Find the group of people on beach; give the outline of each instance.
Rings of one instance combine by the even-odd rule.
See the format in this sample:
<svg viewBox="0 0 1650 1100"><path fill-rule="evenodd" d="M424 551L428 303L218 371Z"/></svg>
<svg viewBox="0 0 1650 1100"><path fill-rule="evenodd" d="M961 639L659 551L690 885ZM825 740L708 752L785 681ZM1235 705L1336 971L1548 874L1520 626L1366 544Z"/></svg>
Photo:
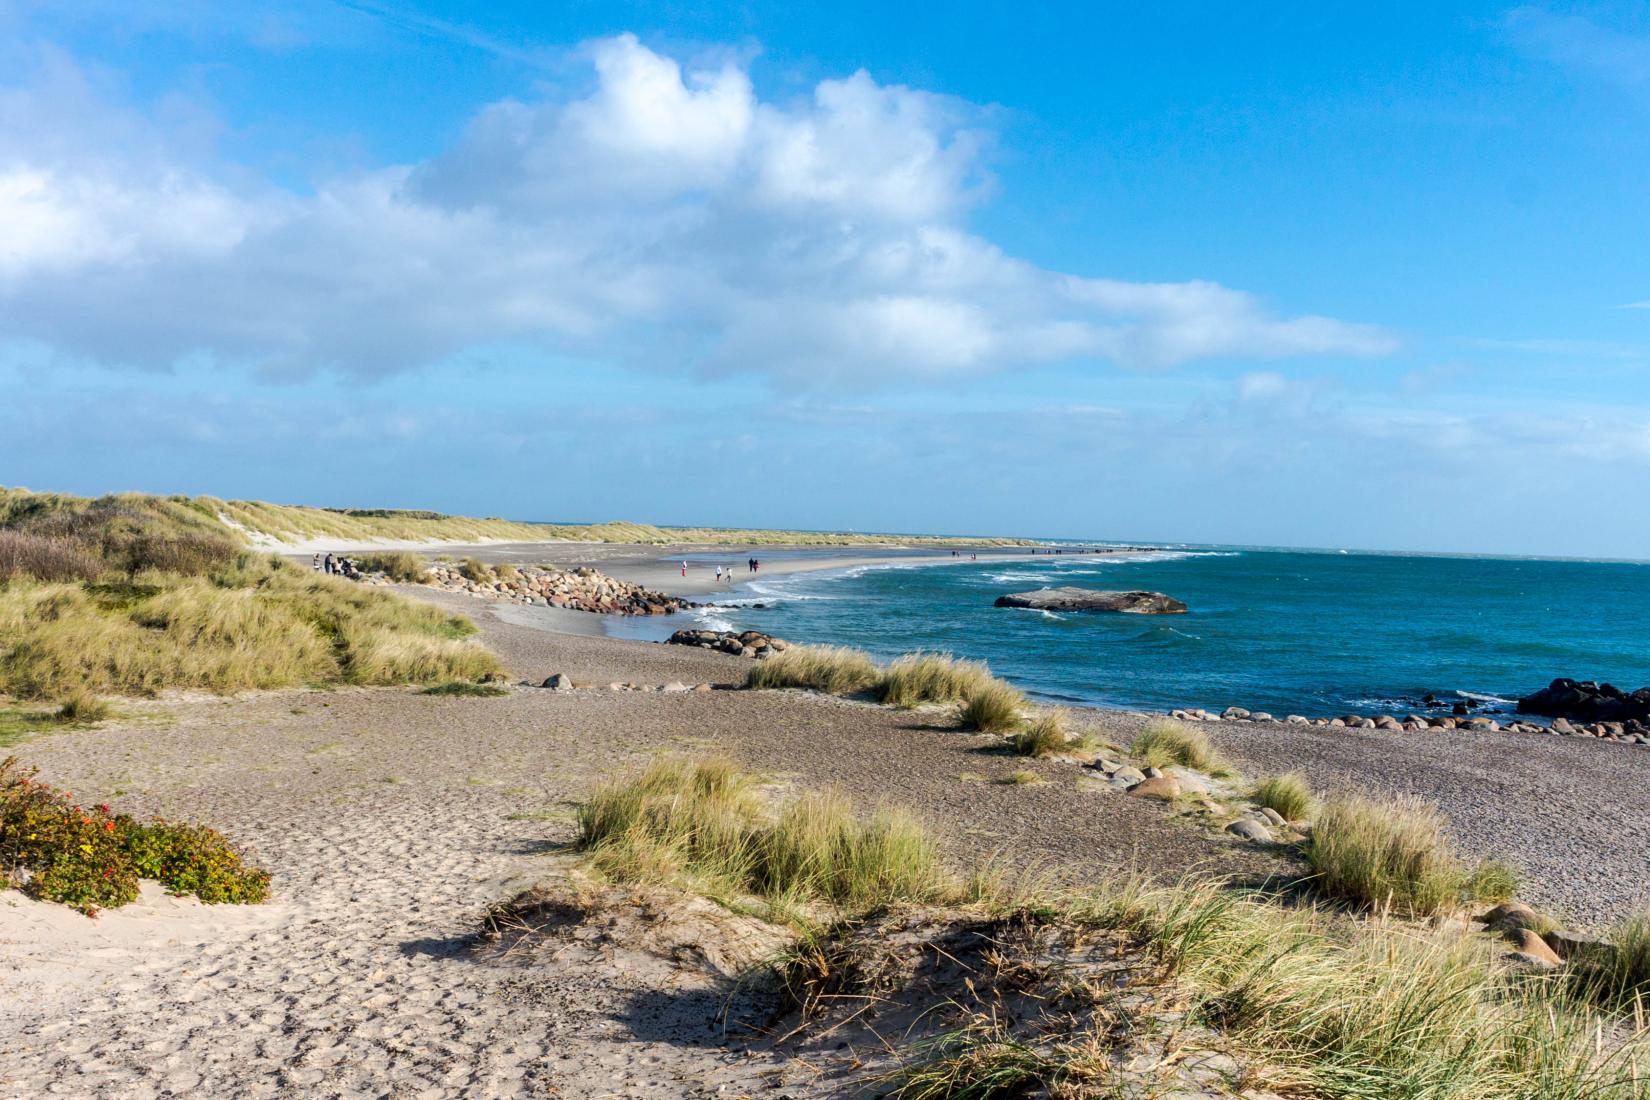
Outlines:
<svg viewBox="0 0 1650 1100"><path fill-rule="evenodd" d="M361 573L357 562L340 555L329 552L324 555L317 553L313 555L313 568L328 575L338 575L354 580L360 579Z"/></svg>

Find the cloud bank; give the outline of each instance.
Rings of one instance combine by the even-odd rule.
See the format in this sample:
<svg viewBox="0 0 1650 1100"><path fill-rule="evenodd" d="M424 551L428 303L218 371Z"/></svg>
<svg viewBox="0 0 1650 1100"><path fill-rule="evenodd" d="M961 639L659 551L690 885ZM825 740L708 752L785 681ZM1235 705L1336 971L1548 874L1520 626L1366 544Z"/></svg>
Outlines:
<svg viewBox="0 0 1650 1100"><path fill-rule="evenodd" d="M48 54L35 81L0 93L0 323L6 335L106 363L158 367L189 356L280 373L328 370L375 378L439 361L470 348L509 342L663 368L758 374L812 385L956 378L1045 363L1101 360L1133 368L1163 368L1198 359L1384 355L1396 342L1384 329L1318 316L1276 316L1252 295L1210 282L1135 283L1050 271L1013 256L967 228L968 213L991 196L985 157L992 137L978 108L908 87L879 84L864 72L821 82L801 102L766 102L738 64L694 71L624 35L585 46L593 81L584 95L485 106L453 147L429 160L320 181L306 193L283 188L218 159L190 127L132 111L99 94L69 60Z"/></svg>

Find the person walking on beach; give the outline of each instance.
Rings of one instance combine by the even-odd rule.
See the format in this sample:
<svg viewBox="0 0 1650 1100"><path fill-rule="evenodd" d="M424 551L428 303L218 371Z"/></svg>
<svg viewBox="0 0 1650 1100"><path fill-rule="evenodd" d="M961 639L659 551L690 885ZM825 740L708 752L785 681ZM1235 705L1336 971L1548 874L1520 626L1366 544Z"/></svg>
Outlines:
<svg viewBox="0 0 1650 1100"><path fill-rule="evenodd" d="M688 562L683 559L681 566L681 575L684 579L687 576Z"/></svg>
<svg viewBox="0 0 1650 1100"><path fill-rule="evenodd" d="M717 565L715 571L715 581L718 585L721 583L723 571L721 565Z"/></svg>

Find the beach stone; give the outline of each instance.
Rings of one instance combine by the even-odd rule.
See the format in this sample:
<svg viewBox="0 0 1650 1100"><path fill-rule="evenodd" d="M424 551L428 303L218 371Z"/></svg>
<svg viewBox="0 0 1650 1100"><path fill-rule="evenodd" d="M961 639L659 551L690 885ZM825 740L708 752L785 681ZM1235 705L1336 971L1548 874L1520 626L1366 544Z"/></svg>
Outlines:
<svg viewBox="0 0 1650 1100"><path fill-rule="evenodd" d="M1540 956L1533 955L1523 952L1513 952L1505 956L1505 961L1514 968L1532 972L1546 972L1556 969L1558 964Z"/></svg>
<svg viewBox="0 0 1650 1100"><path fill-rule="evenodd" d="M1128 765L1122 765L1113 770L1109 775L1112 779L1130 784L1136 784L1146 779L1145 774L1138 769Z"/></svg>
<svg viewBox="0 0 1650 1100"><path fill-rule="evenodd" d="M679 681L672 681L663 685L660 690L666 693L681 693L691 691L689 685Z"/></svg>
<svg viewBox="0 0 1650 1100"><path fill-rule="evenodd" d="M1393 731L1401 731L1403 727L1401 722L1393 716L1387 715L1383 715L1374 720L1377 727Z"/></svg>
<svg viewBox="0 0 1650 1100"><path fill-rule="evenodd" d="M1269 829L1259 821L1250 817L1243 817L1228 824L1224 830L1228 833L1255 842L1272 842L1274 838Z"/></svg>
<svg viewBox="0 0 1650 1100"><path fill-rule="evenodd" d="M1297 714L1290 714L1285 717L1285 723L1295 725L1311 725L1311 720L1305 716Z"/></svg>
<svg viewBox="0 0 1650 1100"><path fill-rule="evenodd" d="M1556 966L1561 962L1560 957L1545 940L1530 928L1521 928L1510 931L1509 938L1519 952L1537 958Z"/></svg>
<svg viewBox="0 0 1650 1100"><path fill-rule="evenodd" d="M1164 775L1163 771L1153 766L1149 766L1143 769L1143 774L1145 778L1158 778Z"/></svg>
<svg viewBox="0 0 1650 1100"><path fill-rule="evenodd" d="M1539 915L1529 906L1517 901L1509 901L1500 904L1475 919L1493 931L1506 932L1534 928L1539 922Z"/></svg>
<svg viewBox="0 0 1650 1100"><path fill-rule="evenodd" d="M713 689L713 685L709 683L698 683L693 686L693 691L699 693L710 693Z"/></svg>
<svg viewBox="0 0 1650 1100"><path fill-rule="evenodd" d="M1260 813L1271 825L1281 828L1287 826L1288 822L1279 812L1270 807L1261 807Z"/></svg>
<svg viewBox="0 0 1650 1100"><path fill-rule="evenodd" d="M1181 789L1179 781L1174 776L1160 775L1155 777L1145 778L1128 789L1128 793L1135 797L1166 801L1171 801L1180 795Z"/></svg>
<svg viewBox="0 0 1650 1100"><path fill-rule="evenodd" d="M545 679L540 686L555 691L570 691L574 690L574 684L570 677L563 673L556 673Z"/></svg>
<svg viewBox="0 0 1650 1100"><path fill-rule="evenodd" d="M1227 708L1222 712L1221 717L1227 720L1241 720L1251 717L1251 712L1244 708L1232 706Z"/></svg>
<svg viewBox="0 0 1650 1100"><path fill-rule="evenodd" d="M1270 722L1275 721L1273 714L1265 712L1252 712L1249 717L1251 721L1258 722Z"/></svg>
<svg viewBox="0 0 1650 1100"><path fill-rule="evenodd" d="M1183 793L1195 796L1203 796L1208 794L1210 790L1208 782L1201 775L1183 770L1177 769L1173 774L1180 784Z"/></svg>
<svg viewBox="0 0 1650 1100"><path fill-rule="evenodd" d="M1607 958L1615 953L1616 947L1607 941L1576 932L1564 930L1554 930L1545 934L1543 938L1547 946L1560 958L1565 960L1593 958Z"/></svg>

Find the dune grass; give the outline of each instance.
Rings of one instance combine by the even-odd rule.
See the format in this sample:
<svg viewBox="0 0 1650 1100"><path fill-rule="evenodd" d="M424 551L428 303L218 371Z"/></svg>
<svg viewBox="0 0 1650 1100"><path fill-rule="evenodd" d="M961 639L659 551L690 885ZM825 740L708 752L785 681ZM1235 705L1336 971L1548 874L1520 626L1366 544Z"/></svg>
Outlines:
<svg viewBox="0 0 1650 1100"><path fill-rule="evenodd" d="M1314 803L1309 784L1300 772L1289 772L1264 779L1253 787L1251 797L1257 805L1272 809L1289 822L1305 820L1310 814Z"/></svg>
<svg viewBox="0 0 1650 1100"><path fill-rule="evenodd" d="M612 880L624 882L676 881L733 906L753 902L771 919L796 921L812 909L861 910L898 901L937 901L954 895L959 887L942 866L936 844L916 820L900 810L880 810L861 816L846 797L834 791L804 793L771 812L758 796L756 779L725 759L687 760L663 757L637 776L601 785L577 810L578 848L586 853L593 869Z"/></svg>
<svg viewBox="0 0 1650 1100"><path fill-rule="evenodd" d="M746 686L755 689L801 688L835 694L847 694L873 688L879 680L879 670L865 653L850 648L830 646L792 646L755 664L747 676Z"/></svg>
<svg viewBox="0 0 1650 1100"><path fill-rule="evenodd" d="M1093 903L1089 918L1136 932L1176 976L1202 991L1197 1014L1260 1052L1302 1084L1304 1094L1355 1098L1424 1097L1435 1100L1639 1100L1650 1095L1650 1055L1642 1034L1623 1042L1611 1022L1568 993L1560 980L1510 977L1495 961L1501 948L1480 937L1451 936L1396 922L1352 921L1313 909L1290 909L1211 881L1163 888L1127 887Z"/></svg>
<svg viewBox="0 0 1650 1100"><path fill-rule="evenodd" d="M1370 908L1407 915L1426 916L1452 911L1468 900L1504 900L1516 888L1516 876L1503 865L1488 863L1469 868L1446 835L1444 818L1434 806L1410 797L1379 800L1356 794L1340 794L1326 800L1318 813L1307 852L1317 891Z"/></svg>
<svg viewBox="0 0 1650 1100"><path fill-rule="evenodd" d="M1008 733L1018 730L1023 725L1022 710L1028 706L1026 698L1020 691L1004 681L992 679L989 683L978 686L963 700L959 713L959 720L964 729L998 733Z"/></svg>
<svg viewBox="0 0 1650 1100"><path fill-rule="evenodd" d="M956 703L994 681L989 669L983 662L956 659L947 653L918 652L899 657L882 672L877 688L878 702L897 707L912 707L929 703Z"/></svg>
<svg viewBox="0 0 1650 1100"><path fill-rule="evenodd" d="M102 721L111 716L112 709L107 702L82 690L72 694L62 702L55 714L56 721L66 724L90 724Z"/></svg>
<svg viewBox="0 0 1650 1100"><path fill-rule="evenodd" d="M1010 743L1013 750L1019 755L1038 758L1046 757L1065 750L1071 746L1072 739L1066 727L1064 710L1052 708L1045 711L1023 729L1013 734Z"/></svg>
<svg viewBox="0 0 1650 1100"><path fill-rule="evenodd" d="M403 583L418 583L424 579L427 569L421 556L412 552L402 551L393 551L366 553L360 557L361 568L367 572L380 572L392 580Z"/></svg>
<svg viewBox="0 0 1650 1100"><path fill-rule="evenodd" d="M1160 768L1182 766L1218 776L1231 774L1231 768L1218 753L1205 732L1174 720L1160 719L1148 723L1131 745L1131 754L1144 765Z"/></svg>
<svg viewBox="0 0 1650 1100"><path fill-rule="evenodd" d="M496 657L466 637L475 630L467 621L389 593L291 567L274 559L262 559L241 576L211 579L155 573L141 574L138 585L110 588L16 580L0 589L0 691L22 699L61 699L83 692L99 695L148 695L166 689L196 689L219 692L327 683L371 685L486 679L503 674Z"/></svg>

